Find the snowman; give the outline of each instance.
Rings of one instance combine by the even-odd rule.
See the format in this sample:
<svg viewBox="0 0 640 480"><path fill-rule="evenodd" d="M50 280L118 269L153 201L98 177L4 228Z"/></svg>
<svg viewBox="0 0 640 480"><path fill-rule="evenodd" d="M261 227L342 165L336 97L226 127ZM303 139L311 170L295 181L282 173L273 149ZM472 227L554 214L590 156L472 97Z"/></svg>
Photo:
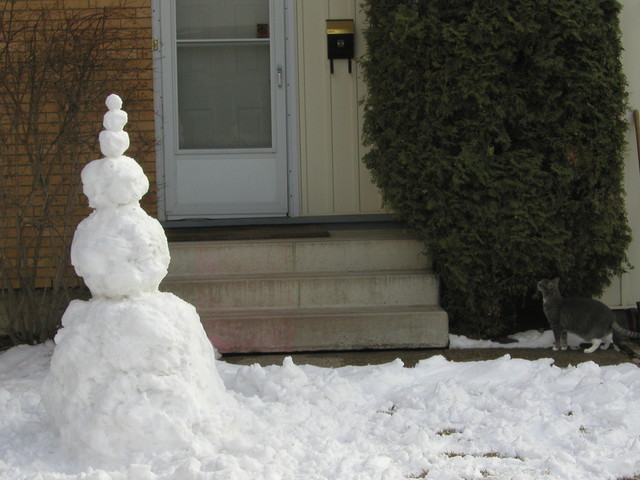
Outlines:
<svg viewBox="0 0 640 480"><path fill-rule="evenodd" d="M107 109L99 139L101 151L105 157L87 164L81 174L84 192L94 211L77 226L71 249L71 259L77 274L83 278L92 295L89 301L72 300L62 318L63 327L56 336L50 371L43 385L43 403L60 435L62 444L77 455L121 460L137 454L196 449L206 436L212 435L213 413L229 399L216 368L214 350L205 333L194 307L170 293L159 293L159 284L167 273L170 257L166 237L158 221L148 216L138 203L150 186L139 163L123 154L129 146L129 136L123 129L128 115L121 109L122 101L117 95L110 95L106 101Z"/></svg>

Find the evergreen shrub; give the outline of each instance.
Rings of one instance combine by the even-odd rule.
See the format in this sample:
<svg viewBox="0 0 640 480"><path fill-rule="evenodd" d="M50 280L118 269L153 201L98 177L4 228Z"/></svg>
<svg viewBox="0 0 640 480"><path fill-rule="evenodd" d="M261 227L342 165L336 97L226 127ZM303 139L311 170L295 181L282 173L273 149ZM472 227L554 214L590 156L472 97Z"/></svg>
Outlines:
<svg viewBox="0 0 640 480"><path fill-rule="evenodd" d="M365 100L364 138L370 149L364 160L388 205L421 237L434 257L442 288L442 303L450 316L452 331L477 336L492 336L522 325L524 310L541 302L534 292L539 278L561 276L564 294L597 295L627 266L625 251L631 239L623 201L623 157L625 145L626 85L620 61L619 4L614 0L366 0L364 6L368 21L365 35L369 53L361 60L369 91Z"/></svg>

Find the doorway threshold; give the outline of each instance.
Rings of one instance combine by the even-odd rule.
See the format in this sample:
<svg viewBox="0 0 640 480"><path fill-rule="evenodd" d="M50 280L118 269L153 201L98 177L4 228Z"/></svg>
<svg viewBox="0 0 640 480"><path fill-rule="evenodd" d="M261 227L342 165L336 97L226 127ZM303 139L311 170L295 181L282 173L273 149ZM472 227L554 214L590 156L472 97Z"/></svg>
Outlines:
<svg viewBox="0 0 640 480"><path fill-rule="evenodd" d="M193 228L254 226L263 226L268 225L272 226L283 225L311 225L315 224L324 225L348 225L357 228L364 225L391 224L396 223L396 217L392 214L359 214L357 215L306 216L296 217L266 217L244 218L230 218L208 219L200 218L173 220L162 221L161 223L165 230L172 229Z"/></svg>
<svg viewBox="0 0 640 480"><path fill-rule="evenodd" d="M174 228L165 228L165 232L169 242L233 241L242 240L263 240L293 238L310 238L329 237L330 233L324 226L316 224L303 224L299 225L265 225L243 226L221 226Z"/></svg>
<svg viewBox="0 0 640 480"><path fill-rule="evenodd" d="M245 219L241 222L237 219L224 221L216 220L184 220L162 223L169 242L226 241L295 238L317 238L331 236L330 231L356 230L402 229L391 215L357 215L359 216L304 217L285 219L275 222L271 219Z"/></svg>

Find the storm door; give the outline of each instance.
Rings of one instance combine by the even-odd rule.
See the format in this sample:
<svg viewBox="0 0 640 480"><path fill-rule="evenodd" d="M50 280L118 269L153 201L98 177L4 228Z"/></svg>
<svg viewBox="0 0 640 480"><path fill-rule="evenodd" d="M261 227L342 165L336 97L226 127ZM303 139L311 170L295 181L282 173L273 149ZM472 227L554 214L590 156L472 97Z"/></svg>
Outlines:
<svg viewBox="0 0 640 480"><path fill-rule="evenodd" d="M285 15L284 0L177 0L170 2L160 2L162 107L164 184L164 199L166 219L286 216L288 209L287 174L285 35Z"/></svg>

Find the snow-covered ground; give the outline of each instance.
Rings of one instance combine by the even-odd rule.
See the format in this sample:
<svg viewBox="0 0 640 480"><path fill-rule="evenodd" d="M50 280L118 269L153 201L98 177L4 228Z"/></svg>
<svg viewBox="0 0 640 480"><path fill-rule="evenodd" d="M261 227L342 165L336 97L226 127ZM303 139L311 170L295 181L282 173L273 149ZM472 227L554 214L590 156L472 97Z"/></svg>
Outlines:
<svg viewBox="0 0 640 480"><path fill-rule="evenodd" d="M506 348L510 349L517 348L551 348L554 344L554 338L552 330L541 331L533 330L517 333L509 336L510 343L503 343L487 340L471 340L464 336L454 335L450 335L450 343L449 348L456 349L483 348ZM581 343L585 343L585 340L576 335L568 332L567 337L567 345L571 348L577 348Z"/></svg>
<svg viewBox="0 0 640 480"><path fill-rule="evenodd" d="M216 367L232 400L224 405L210 405L217 428L190 450L146 454L115 463L89 458L74 458L59 446L59 439L41 403L41 389L54 347L50 344L17 347L0 354L0 479L169 480L230 479L468 479L621 479L640 474L640 369L631 363L601 368L592 362L564 369L553 366L551 360L528 361L503 357L494 361L455 363L436 356L407 369L399 360L385 365L328 369L294 364L289 358L280 366L238 366L217 360ZM527 332L524 336L542 342L550 333ZM451 338L470 346L479 345L461 337Z"/></svg>
<svg viewBox="0 0 640 480"><path fill-rule="evenodd" d="M590 362L566 369L556 368L549 359L532 362L504 357L494 361L454 363L438 355L406 369L399 359L386 365L332 369L295 365L289 356L281 366L239 366L216 360L195 308L172 294L157 291L169 263L169 249L161 225L140 208L139 202L149 183L137 162L123 155L130 143L124 128L128 117L117 94L109 96L99 141L104 158L90 162L82 171L83 189L94 212L78 225L71 248L72 263L91 291L92 300L72 302L66 310L55 344L16 347L0 354L0 480L313 480L488 479L620 479L640 474L640 369L631 363L605 368ZM512 347L551 347L551 333L534 331L514 336ZM452 336L453 348L500 346Z"/></svg>

